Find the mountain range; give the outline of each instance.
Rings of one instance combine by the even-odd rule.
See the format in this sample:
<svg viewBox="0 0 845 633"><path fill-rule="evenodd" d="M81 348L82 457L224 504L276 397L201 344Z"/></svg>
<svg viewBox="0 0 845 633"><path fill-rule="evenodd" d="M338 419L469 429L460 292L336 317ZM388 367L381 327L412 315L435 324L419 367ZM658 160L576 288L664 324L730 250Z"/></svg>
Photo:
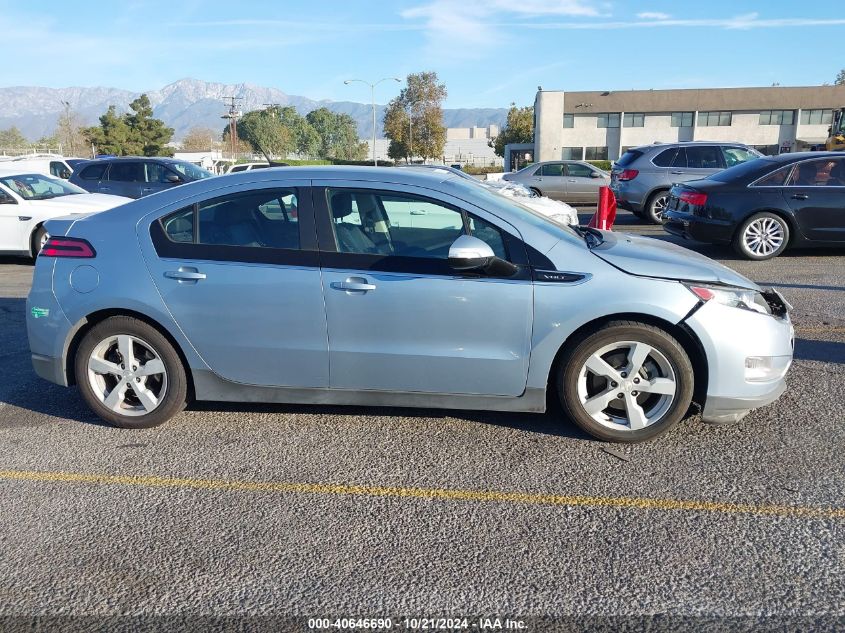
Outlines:
<svg viewBox="0 0 845 633"><path fill-rule="evenodd" d="M335 112L349 114L357 123L359 136L364 139L372 137L372 104L343 101L315 100L306 97L287 94L279 89L247 83L227 84L208 82L195 79L182 79L157 90L146 91L154 109L154 115L175 130L174 139L179 141L191 127L205 127L222 131L226 123L221 117L226 110L224 99L232 96L240 98L239 107L244 112L263 108L267 104L291 105L303 116L316 108L325 107ZM0 130L15 126L28 138L34 140L53 133L65 102L78 114L84 125L94 125L110 105L115 105L120 112L127 112L129 103L142 93L107 87L80 87L58 88L34 87L0 87ZM507 108L462 108L458 109L444 109L444 124L448 127L460 127L504 125ZM377 105L378 136L381 136L385 105Z"/></svg>

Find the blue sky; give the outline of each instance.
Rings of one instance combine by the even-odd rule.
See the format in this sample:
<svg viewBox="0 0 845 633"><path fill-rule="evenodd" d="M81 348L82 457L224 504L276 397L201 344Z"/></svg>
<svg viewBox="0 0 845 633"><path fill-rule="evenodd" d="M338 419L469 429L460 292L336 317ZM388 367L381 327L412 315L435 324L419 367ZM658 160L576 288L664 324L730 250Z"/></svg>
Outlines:
<svg viewBox="0 0 845 633"><path fill-rule="evenodd" d="M690 1L518 0L309 0L219 2L215 0L23 3L0 1L0 51L4 60L1 85L76 86L106 86L136 90L155 89L184 77L228 83L247 82L276 87L290 94L337 100L369 101L368 89L360 85L344 86L344 78L376 79L435 69L449 90L447 107L503 107L512 103L531 104L537 85L548 89L605 90L770 85L811 85L831 82L845 63L842 35L845 30L845 14L841 1L798 2L783 0L748 2L721 0ZM386 83L377 88L377 101L387 102L399 86Z"/></svg>

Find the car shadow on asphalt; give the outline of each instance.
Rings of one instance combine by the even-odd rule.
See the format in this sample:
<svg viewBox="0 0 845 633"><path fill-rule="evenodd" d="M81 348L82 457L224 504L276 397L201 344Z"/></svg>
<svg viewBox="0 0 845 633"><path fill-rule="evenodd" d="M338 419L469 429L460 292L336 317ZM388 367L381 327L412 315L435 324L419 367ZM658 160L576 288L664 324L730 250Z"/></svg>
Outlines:
<svg viewBox="0 0 845 633"><path fill-rule="evenodd" d="M795 360L815 361L819 362L841 364L845 365L845 343L819 340L805 339L795 339L795 345L794 356Z"/></svg>
<svg viewBox="0 0 845 633"><path fill-rule="evenodd" d="M486 425L497 426L530 433L591 441L597 441L584 432L566 417L558 406L553 405L544 413L506 412L396 407L373 407L325 405L277 404L220 402L202 401L190 404L187 410L196 411L247 413L259 412L281 414L301 414L383 418L387 417L400 418L454 418Z"/></svg>

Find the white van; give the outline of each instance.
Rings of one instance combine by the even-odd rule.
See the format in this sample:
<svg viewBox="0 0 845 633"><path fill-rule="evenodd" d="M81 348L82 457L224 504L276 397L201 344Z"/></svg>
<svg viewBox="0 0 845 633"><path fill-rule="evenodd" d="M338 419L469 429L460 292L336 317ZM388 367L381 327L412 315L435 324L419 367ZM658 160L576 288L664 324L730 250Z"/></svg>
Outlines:
<svg viewBox="0 0 845 633"><path fill-rule="evenodd" d="M10 170L22 173L38 173L64 179L69 179L73 171L72 167L66 162L63 156L52 154L32 154L16 157L0 157L0 169L6 171Z"/></svg>

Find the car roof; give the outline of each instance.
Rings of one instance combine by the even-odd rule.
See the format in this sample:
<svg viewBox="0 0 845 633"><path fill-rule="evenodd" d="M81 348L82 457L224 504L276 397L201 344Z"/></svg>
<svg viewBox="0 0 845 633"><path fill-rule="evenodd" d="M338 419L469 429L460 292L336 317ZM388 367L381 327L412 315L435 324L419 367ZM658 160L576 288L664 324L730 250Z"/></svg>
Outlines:
<svg viewBox="0 0 845 633"><path fill-rule="evenodd" d="M804 152L800 152L777 154L779 155L765 156L770 160L784 163L801 160L815 158L821 159L826 158L845 158L845 152L817 151L808 151Z"/></svg>
<svg viewBox="0 0 845 633"><path fill-rule="evenodd" d="M751 147L743 142L726 141L693 140L695 141L656 142L651 144L636 146L628 149L644 152L659 149L684 146L705 145L733 146L744 147Z"/></svg>
<svg viewBox="0 0 845 633"><path fill-rule="evenodd" d="M85 161L90 163L101 162L112 162L133 161L144 160L149 161L172 162L183 162L172 157L144 156L120 156L118 157L105 157L90 159L84 159Z"/></svg>

